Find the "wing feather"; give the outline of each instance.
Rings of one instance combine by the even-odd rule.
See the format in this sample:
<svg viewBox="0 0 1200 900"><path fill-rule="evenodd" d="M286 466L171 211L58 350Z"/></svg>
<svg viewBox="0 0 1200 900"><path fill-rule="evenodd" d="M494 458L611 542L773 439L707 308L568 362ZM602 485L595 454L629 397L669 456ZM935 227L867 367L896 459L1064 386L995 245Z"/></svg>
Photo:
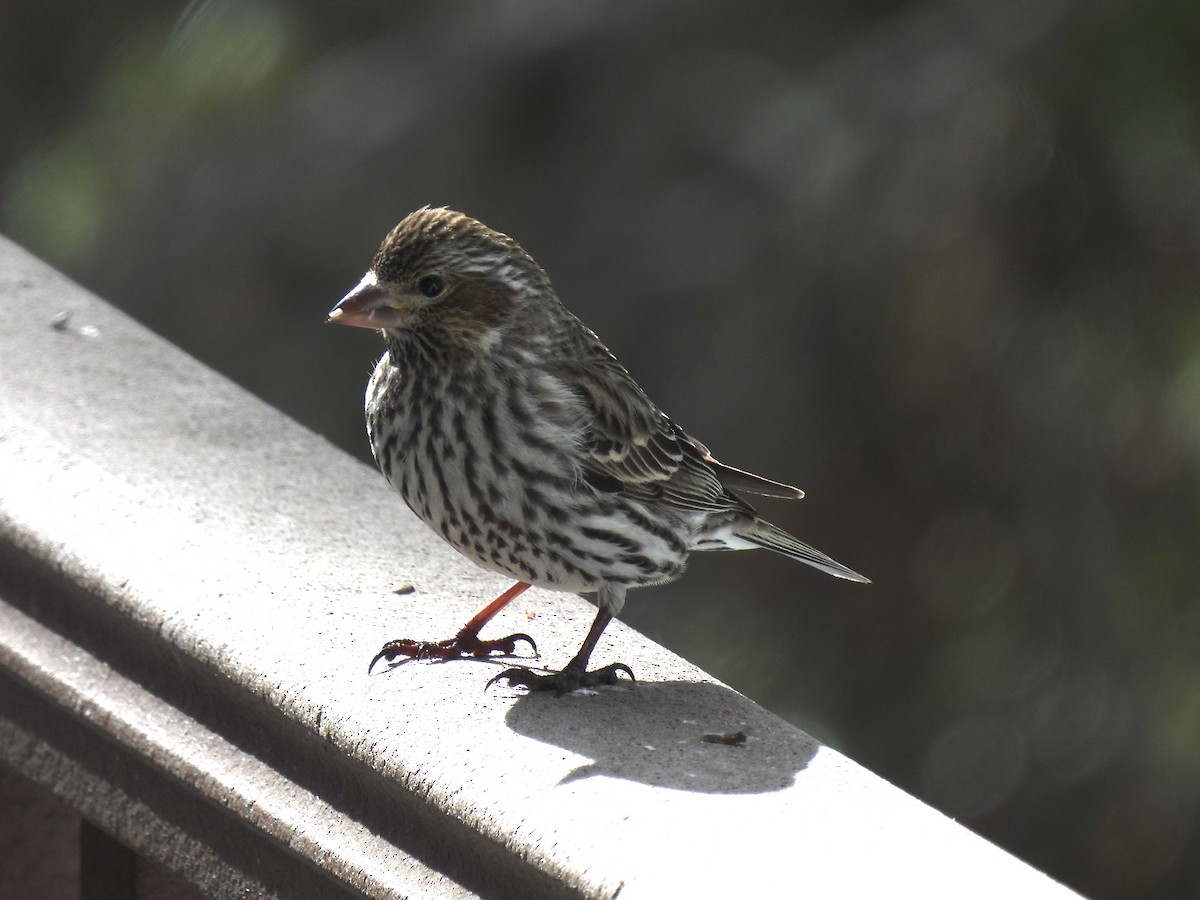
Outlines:
<svg viewBox="0 0 1200 900"><path fill-rule="evenodd" d="M609 351L589 332L594 341L555 366L552 371L582 398L591 415L584 432L584 469L599 483L610 485L615 481L625 495L686 510L721 512L735 510L753 514L753 509L731 489L794 499L804 496L801 490L719 463L702 443L691 437L659 410Z"/></svg>

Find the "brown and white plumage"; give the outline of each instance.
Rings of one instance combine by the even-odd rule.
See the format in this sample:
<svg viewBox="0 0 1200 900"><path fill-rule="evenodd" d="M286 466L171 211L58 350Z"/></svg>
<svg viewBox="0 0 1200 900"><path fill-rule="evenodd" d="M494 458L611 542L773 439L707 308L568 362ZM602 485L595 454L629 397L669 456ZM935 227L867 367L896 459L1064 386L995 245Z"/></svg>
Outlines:
<svg viewBox="0 0 1200 900"><path fill-rule="evenodd" d="M606 622L620 611L628 588L665 582L681 575L691 550L768 548L848 580L868 580L761 518L736 491L797 500L801 490L725 465L663 414L593 333L562 306L545 273L515 241L460 213L425 207L407 216L385 239L363 281L329 314L332 322L382 329L386 349L368 385L366 412L371 446L382 471L421 519L477 564L547 588L597 593L600 612L582 650L563 672L544 677L515 668L500 676L529 687L569 690L581 684L613 681L622 665L587 674L586 661ZM514 640L480 641L477 631L500 607L493 603L453 640L436 644L406 640L390 642L379 656L512 652Z"/></svg>

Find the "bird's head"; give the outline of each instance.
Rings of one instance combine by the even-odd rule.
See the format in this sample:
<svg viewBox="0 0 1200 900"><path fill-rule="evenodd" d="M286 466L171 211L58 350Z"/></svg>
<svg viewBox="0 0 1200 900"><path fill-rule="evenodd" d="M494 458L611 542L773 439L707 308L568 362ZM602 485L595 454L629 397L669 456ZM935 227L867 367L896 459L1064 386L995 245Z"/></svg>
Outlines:
<svg viewBox="0 0 1200 900"><path fill-rule="evenodd" d="M384 330L393 334L431 326L461 338L475 340L508 322L518 308L529 303L531 298L552 294L547 276L516 241L463 214L443 208L422 208L408 215L386 236L365 276L330 312L326 322Z"/></svg>

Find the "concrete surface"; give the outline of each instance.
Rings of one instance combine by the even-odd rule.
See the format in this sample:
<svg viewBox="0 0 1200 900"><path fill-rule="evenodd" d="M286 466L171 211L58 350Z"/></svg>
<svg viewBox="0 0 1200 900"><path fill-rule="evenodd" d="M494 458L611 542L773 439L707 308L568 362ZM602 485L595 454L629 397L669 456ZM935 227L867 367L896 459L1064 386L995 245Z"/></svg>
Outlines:
<svg viewBox="0 0 1200 900"><path fill-rule="evenodd" d="M634 668L640 684L559 698L482 687L500 662L409 663L368 677L365 664L387 638L449 636L506 582L473 568L416 521L379 475L207 369L9 243L0 243L0 759L127 844L215 897L273 896L662 898L774 895L1051 898L1075 895L618 622L607 631L593 661L619 659ZM528 630L551 666L567 662L586 630L593 608L577 597L530 590L497 618L484 635ZM744 746L705 743L703 733L745 730Z"/></svg>

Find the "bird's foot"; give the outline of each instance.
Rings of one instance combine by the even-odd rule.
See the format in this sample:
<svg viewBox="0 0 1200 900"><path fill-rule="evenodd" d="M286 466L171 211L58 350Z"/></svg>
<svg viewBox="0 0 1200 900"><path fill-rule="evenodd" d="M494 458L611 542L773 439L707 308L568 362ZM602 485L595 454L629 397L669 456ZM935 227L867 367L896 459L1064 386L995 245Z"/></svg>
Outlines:
<svg viewBox="0 0 1200 900"><path fill-rule="evenodd" d="M585 671L581 668L566 667L563 671L541 674L524 667L509 668L489 680L484 690L501 680L511 687L526 687L530 692L553 691L559 696L582 687L592 687L600 685L615 685L620 683L619 673L625 673L631 681L637 682L631 669L623 663L615 663L592 671Z"/></svg>
<svg viewBox="0 0 1200 900"><path fill-rule="evenodd" d="M401 639L389 641L372 659L368 668L369 674L381 658L390 664L402 657L419 660L428 659L446 660L470 656L482 658L495 653L508 656L515 655L517 643L521 641L528 642L535 657L538 653L535 641L528 634L516 633L499 639L481 639L475 634L461 633L453 638L436 642Z"/></svg>

